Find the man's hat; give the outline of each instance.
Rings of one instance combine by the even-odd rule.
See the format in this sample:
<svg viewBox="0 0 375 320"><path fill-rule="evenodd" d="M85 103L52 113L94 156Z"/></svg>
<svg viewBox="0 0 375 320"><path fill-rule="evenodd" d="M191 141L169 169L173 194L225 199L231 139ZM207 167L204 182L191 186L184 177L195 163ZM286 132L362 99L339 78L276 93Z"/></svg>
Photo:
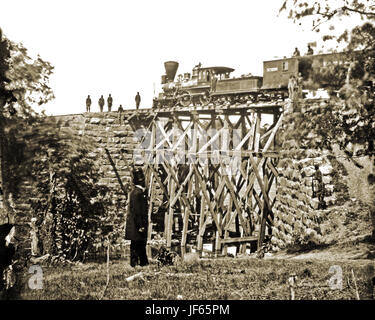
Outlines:
<svg viewBox="0 0 375 320"><path fill-rule="evenodd" d="M139 184L140 182L145 180L145 178L143 170L140 168L134 168L132 173L133 177L133 181L135 184Z"/></svg>

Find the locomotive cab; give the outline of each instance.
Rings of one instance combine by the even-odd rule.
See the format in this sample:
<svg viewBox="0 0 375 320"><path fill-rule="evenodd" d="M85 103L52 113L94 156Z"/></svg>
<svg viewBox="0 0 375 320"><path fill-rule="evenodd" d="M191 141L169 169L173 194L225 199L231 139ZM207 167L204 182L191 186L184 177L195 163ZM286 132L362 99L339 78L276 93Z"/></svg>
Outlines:
<svg viewBox="0 0 375 320"><path fill-rule="evenodd" d="M230 78L230 74L234 71L234 69L226 67L218 66L214 66L216 67L210 67L200 68L196 70L196 75L197 83L199 84L210 83L213 79L214 76L217 80L221 80ZM194 73L194 68L193 70L193 75Z"/></svg>

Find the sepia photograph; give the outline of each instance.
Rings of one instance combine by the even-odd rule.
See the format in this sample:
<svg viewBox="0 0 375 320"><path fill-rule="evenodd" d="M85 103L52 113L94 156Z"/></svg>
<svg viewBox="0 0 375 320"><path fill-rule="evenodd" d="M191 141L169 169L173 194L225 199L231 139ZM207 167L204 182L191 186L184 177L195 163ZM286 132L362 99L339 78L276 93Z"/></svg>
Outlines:
<svg viewBox="0 0 375 320"><path fill-rule="evenodd" d="M98 304L120 302L142 318L239 318L241 312L253 303L282 301L287 304L317 300L375 300L375 0L232 0L137 0L77 1L13 0L0 5L0 298L2 306L22 301L90 301Z"/></svg>

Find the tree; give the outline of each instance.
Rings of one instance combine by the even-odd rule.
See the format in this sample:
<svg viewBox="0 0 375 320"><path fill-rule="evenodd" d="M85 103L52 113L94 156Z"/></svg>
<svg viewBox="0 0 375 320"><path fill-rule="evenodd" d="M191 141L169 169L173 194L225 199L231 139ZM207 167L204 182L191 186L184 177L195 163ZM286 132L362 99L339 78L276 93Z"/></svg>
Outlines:
<svg viewBox="0 0 375 320"><path fill-rule="evenodd" d="M19 163L25 155L26 145L24 141L18 139L20 133L24 131L26 126L31 124L42 116L32 110L33 103L43 104L53 98L53 93L48 84L49 77L53 69L51 65L40 58L32 59L27 55L27 51L21 44L17 44L6 38L0 29L0 178L3 207L3 209L0 213L0 223L2 227L6 226L11 228L13 235L18 218L13 206L13 195L16 194L17 184L20 180L20 176L11 170L15 167L15 163ZM15 246L14 257L18 262L14 267L15 270L20 271L24 269L25 255L23 250ZM6 266L2 265L0 269L1 282L3 280L3 271ZM4 244L5 239L1 238L0 242ZM21 167L19 171L28 169ZM13 286L13 288L18 288L21 286ZM13 246L13 244L8 244L8 246ZM11 260L13 261L11 257L7 257Z"/></svg>
<svg viewBox="0 0 375 320"><path fill-rule="evenodd" d="M338 65L333 64L322 70L312 68L305 85L315 88L321 87L323 83L335 84L334 89L339 90L341 101L331 99L329 107L325 111L329 113L330 118L316 124L316 127L326 133L327 142L337 143L344 149L349 145L360 142L366 146L364 153L370 156L374 155L374 138L375 132L373 127L375 122L374 104L375 100L374 92L375 76L375 27L372 23L375 19L375 1L367 0L352 0L340 1L318 0L314 1L294 0L286 0L279 12L288 11L289 18L300 24L304 20L308 20L311 24L312 29L321 34L321 27L329 24L336 18L352 17L356 15L367 21L360 25L356 26L351 30L346 30L341 34L333 36L334 26L329 25L329 34L322 34L322 40L333 40L346 45L342 55L347 63Z"/></svg>
<svg viewBox="0 0 375 320"><path fill-rule="evenodd" d="M362 19L367 19L371 21L375 21L375 3L371 0L338 0L334 1L330 0L317 0L313 1L299 0L285 0L279 12L288 11L288 18L293 19L294 22L298 22L301 26L301 20L304 18L311 18L312 30L319 32L321 26L330 22L338 17L349 17L357 14ZM333 31L334 26L329 25L329 29Z"/></svg>
<svg viewBox="0 0 375 320"><path fill-rule="evenodd" d="M38 56L38 59L33 59L28 56L26 48L21 44L14 43L5 37L0 30L0 142L1 164L1 186L3 195L4 211L2 215L1 220L9 222L14 222L14 213L11 204L11 194L10 189L13 184L11 171L9 170L10 162L12 156L17 157L21 156L19 150L17 153L17 146L13 146L14 153L10 152L11 141L18 131L25 129L19 126L18 119L21 118L26 120L26 122L31 123L40 116L33 110L32 106L36 103L41 104L45 103L54 98L52 90L49 86L49 76L52 74L53 68L50 63L43 60Z"/></svg>
<svg viewBox="0 0 375 320"><path fill-rule="evenodd" d="M321 148L335 144L339 145L353 163L360 167L362 166L356 161L355 157L367 156L375 162L375 150L374 146L375 134L375 28L375 0L345 0L341 1L323 0L308 1L302 0L286 0L280 8L280 12L288 11L288 17L300 25L302 21L310 21L312 29L321 34L323 41L332 40L344 46L342 57L346 63L339 65L331 65L322 71L313 68L306 83L320 87L322 83L337 83L338 97L332 95L327 106L315 120L311 121L311 126L318 133L324 136ZM333 24L336 18L342 19L359 16L363 22L350 30L346 30L340 34L332 35L335 28ZM370 205L375 220L375 200ZM369 185L374 184L372 174L368 178ZM354 145L359 145L363 147L355 150ZM374 224L373 237L375 241L375 222ZM329 29L323 31L325 27Z"/></svg>

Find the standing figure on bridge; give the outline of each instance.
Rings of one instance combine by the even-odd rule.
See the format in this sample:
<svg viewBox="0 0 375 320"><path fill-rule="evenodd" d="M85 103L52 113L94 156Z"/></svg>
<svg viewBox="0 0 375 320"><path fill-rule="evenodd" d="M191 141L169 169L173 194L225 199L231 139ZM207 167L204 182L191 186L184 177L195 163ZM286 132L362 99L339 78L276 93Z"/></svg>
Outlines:
<svg viewBox="0 0 375 320"><path fill-rule="evenodd" d="M104 112L103 111L104 104L105 102L102 94L98 102L100 110L100 112Z"/></svg>
<svg viewBox="0 0 375 320"><path fill-rule="evenodd" d="M298 98L303 98L303 90L302 92L303 86L303 78L301 72L299 72L296 79L297 80L297 84L298 88L297 90Z"/></svg>
<svg viewBox="0 0 375 320"><path fill-rule="evenodd" d="M92 103L90 96L89 94L86 100L86 112L90 112L91 103Z"/></svg>
<svg viewBox="0 0 375 320"><path fill-rule="evenodd" d="M122 114L124 110L121 104L120 105L118 109L118 119L121 126L122 123Z"/></svg>
<svg viewBox="0 0 375 320"><path fill-rule="evenodd" d="M291 75L289 79L288 85L288 89L289 99L294 100L298 95L298 83L296 77L293 75Z"/></svg>
<svg viewBox="0 0 375 320"><path fill-rule="evenodd" d="M147 191L145 187L145 177L142 169L133 169L133 180L134 186L129 195L125 235L125 240L131 240L130 249L130 264L133 268L137 265L144 266L148 264L148 261L146 251L147 238L148 222L148 208Z"/></svg>
<svg viewBox="0 0 375 320"><path fill-rule="evenodd" d="M107 97L108 112L111 112L111 110L113 102L113 98L112 98L110 93L108 99Z"/></svg>
<svg viewBox="0 0 375 320"><path fill-rule="evenodd" d="M216 92L217 78L214 71L211 71L211 92Z"/></svg>
<svg viewBox="0 0 375 320"><path fill-rule="evenodd" d="M141 100L141 95L140 97L139 92L137 92L137 95L135 97L136 109L139 109L140 104Z"/></svg>

